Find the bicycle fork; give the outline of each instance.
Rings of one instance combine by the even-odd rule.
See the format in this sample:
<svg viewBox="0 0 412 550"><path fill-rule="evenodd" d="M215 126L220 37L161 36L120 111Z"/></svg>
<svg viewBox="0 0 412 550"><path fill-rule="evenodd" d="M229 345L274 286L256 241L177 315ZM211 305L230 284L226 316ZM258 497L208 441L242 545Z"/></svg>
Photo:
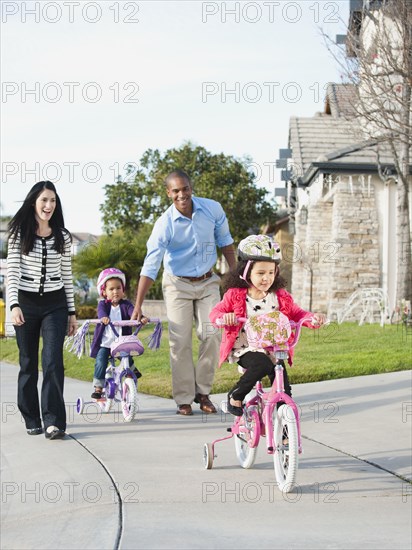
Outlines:
<svg viewBox="0 0 412 550"><path fill-rule="evenodd" d="M274 411L280 401L281 402L290 406L292 410L296 420L298 440L298 450L300 454L302 451L299 412L296 404L292 398L284 392L283 364L279 362L275 366L275 377L276 389L269 394L269 397L264 406L262 414L262 419L265 426L265 431L267 439L267 454L274 454L275 450L274 433Z"/></svg>

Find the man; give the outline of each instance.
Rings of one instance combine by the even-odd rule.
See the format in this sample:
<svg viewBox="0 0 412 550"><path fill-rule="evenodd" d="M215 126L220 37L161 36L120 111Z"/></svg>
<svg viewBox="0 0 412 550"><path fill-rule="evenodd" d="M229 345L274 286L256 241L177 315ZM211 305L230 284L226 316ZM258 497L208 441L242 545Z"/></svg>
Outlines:
<svg viewBox="0 0 412 550"><path fill-rule="evenodd" d="M212 271L217 259L216 246L220 247L230 267L234 267L236 262L232 239L226 216L220 204L213 200L193 196L193 187L189 176L180 169L169 174L165 181L167 195L173 203L157 220L147 243L147 253L140 277L132 319L140 319L142 315L142 304L147 293L157 276L162 260L164 264L162 286L169 326L170 354L173 396L178 406L177 414L192 415L192 401L199 404L202 411L208 414L217 412L209 396L219 355L220 335L210 328L209 313L220 300L219 277ZM195 367L192 352L192 333L194 319L199 346L198 360Z"/></svg>

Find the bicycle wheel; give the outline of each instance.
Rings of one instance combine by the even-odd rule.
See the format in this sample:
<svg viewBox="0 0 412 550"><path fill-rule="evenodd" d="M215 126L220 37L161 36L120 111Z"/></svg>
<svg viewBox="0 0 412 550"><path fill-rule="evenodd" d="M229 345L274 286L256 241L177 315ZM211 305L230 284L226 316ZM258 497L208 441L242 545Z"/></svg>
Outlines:
<svg viewBox="0 0 412 550"><path fill-rule="evenodd" d="M112 407L114 403L114 399L116 388L116 386L114 380L110 378L111 379L106 379L105 384L105 392L106 400L104 404L103 411L105 413L109 412Z"/></svg>
<svg viewBox="0 0 412 550"><path fill-rule="evenodd" d="M234 440L235 442L235 448L237 457L240 464L243 468L248 469L252 467L255 461L260 434L260 423L259 416L256 410L248 410L245 420L245 414L239 420L239 434L235 434Z"/></svg>
<svg viewBox="0 0 412 550"><path fill-rule="evenodd" d="M78 414L80 415L83 413L84 409L84 402L82 398L80 396L77 400L76 405L76 409Z"/></svg>
<svg viewBox="0 0 412 550"><path fill-rule="evenodd" d="M124 378L122 385L122 410L124 418L124 421L128 422L132 421L136 413L138 408L137 397L137 389L134 380L131 378Z"/></svg>
<svg viewBox="0 0 412 550"><path fill-rule="evenodd" d="M104 413L108 413L112 407L114 402L114 399L110 399L106 398L104 405L102 409Z"/></svg>
<svg viewBox="0 0 412 550"><path fill-rule="evenodd" d="M203 461L205 469L211 469L213 465L213 460L214 458L212 444L208 443L204 443L203 454Z"/></svg>
<svg viewBox="0 0 412 550"><path fill-rule="evenodd" d="M276 480L279 488L282 492L288 493L294 488L296 481L298 465L298 439L296 418L293 410L290 405L283 405L274 409L273 416L274 436L275 452L273 456Z"/></svg>

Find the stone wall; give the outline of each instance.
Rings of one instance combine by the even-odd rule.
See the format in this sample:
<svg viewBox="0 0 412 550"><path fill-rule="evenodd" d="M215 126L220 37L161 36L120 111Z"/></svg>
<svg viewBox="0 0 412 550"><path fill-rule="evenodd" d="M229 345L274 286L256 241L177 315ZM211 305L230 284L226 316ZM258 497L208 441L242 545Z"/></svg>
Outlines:
<svg viewBox="0 0 412 550"><path fill-rule="evenodd" d="M332 225L332 240L339 244L338 261L332 266L328 302L330 316L343 307L351 294L359 288L380 287L382 283L381 279L378 212L376 203L375 188L373 184L366 188L354 179L350 187L347 182L343 181L337 184L335 189Z"/></svg>
<svg viewBox="0 0 412 550"><path fill-rule="evenodd" d="M308 206L307 226L300 224L297 216L294 246L295 258L293 263L292 294L296 302L304 308L324 312L332 319L336 317L336 312L341 309L354 291L360 288L381 287L378 214L375 196L375 189L373 185L366 188L353 179L353 183L349 187L347 178L342 178L335 186L330 196ZM353 311L352 320L359 319L359 311ZM310 296L312 290L312 303L310 309Z"/></svg>
<svg viewBox="0 0 412 550"><path fill-rule="evenodd" d="M302 225L297 218L296 225L296 234L294 251L295 255L293 266L293 272L292 293L296 302L304 309L327 312L328 289L330 282L330 263L333 259L333 253L335 246L331 241L332 203L320 201L308 208L307 225Z"/></svg>

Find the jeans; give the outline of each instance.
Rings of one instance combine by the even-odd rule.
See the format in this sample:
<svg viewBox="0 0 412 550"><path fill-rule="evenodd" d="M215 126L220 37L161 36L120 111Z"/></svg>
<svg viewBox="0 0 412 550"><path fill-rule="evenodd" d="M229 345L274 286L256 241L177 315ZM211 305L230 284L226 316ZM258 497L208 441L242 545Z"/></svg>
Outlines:
<svg viewBox="0 0 412 550"><path fill-rule="evenodd" d="M62 430L66 430L66 412L63 394L64 382L63 345L68 323L68 308L61 300L55 303L42 305L29 302L20 304L25 320L24 324L20 326L15 326L16 336L19 352L20 371L18 377L18 407L25 421L27 429L41 427L41 416L43 420L44 428L55 426ZM38 363L40 334L43 339L43 347L41 357L43 376L41 391L41 414L40 416L39 397L37 388L38 376Z"/></svg>
<svg viewBox="0 0 412 550"><path fill-rule="evenodd" d="M110 355L110 348L100 347L96 357L94 371L93 386L98 387L105 388L105 376L108 363ZM134 365L133 358L129 356L129 367L132 369Z"/></svg>
<svg viewBox="0 0 412 550"><path fill-rule="evenodd" d="M108 363L110 352L110 348L100 347L96 357L93 382L94 387L99 387L104 388L105 384L105 375Z"/></svg>

